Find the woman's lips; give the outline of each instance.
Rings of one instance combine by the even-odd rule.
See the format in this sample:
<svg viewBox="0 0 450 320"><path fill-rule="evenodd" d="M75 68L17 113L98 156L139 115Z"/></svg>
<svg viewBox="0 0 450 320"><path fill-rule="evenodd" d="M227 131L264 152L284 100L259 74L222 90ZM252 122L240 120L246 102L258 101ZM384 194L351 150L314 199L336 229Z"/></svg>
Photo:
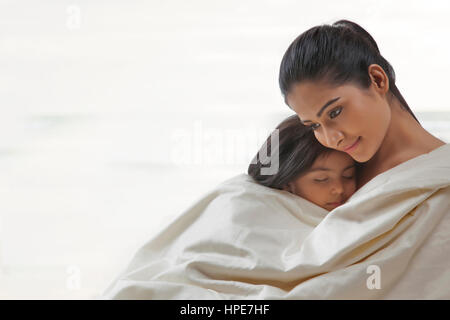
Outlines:
<svg viewBox="0 0 450 320"><path fill-rule="evenodd" d="M356 142L347 148L343 150L346 152L350 152L354 150L359 145L360 137L358 137L359 138L355 141Z"/></svg>

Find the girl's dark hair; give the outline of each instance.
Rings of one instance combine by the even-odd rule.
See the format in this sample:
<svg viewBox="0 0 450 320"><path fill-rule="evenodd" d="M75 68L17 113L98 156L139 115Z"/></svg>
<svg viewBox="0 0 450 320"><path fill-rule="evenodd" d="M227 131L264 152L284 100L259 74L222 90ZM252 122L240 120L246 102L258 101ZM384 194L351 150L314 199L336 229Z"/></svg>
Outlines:
<svg viewBox="0 0 450 320"><path fill-rule="evenodd" d="M301 123L297 115L295 114L282 121L277 127L279 142L275 147L272 147L271 142L272 133L267 139L252 161L248 168L248 174L257 182L265 186L275 188L280 190L290 182L297 178L311 167L318 156L327 154L335 150L326 147L319 143L315 137L313 131ZM278 151L278 170L273 174L262 174L263 163L261 161L260 156L267 153L267 157L273 157Z"/></svg>
<svg viewBox="0 0 450 320"><path fill-rule="evenodd" d="M377 64L383 68L389 79L389 99L396 97L401 104L413 117L420 124L396 86L395 82L396 78L394 70L390 63L381 55L377 44L370 34L358 24L348 20L339 20L331 25L325 24L313 27L298 36L289 46L282 59L279 75L279 84L284 100L287 105L287 96L294 84L304 81L322 81L334 86L339 86L351 83L363 89L369 88L371 81L368 72L368 67L372 64Z"/></svg>

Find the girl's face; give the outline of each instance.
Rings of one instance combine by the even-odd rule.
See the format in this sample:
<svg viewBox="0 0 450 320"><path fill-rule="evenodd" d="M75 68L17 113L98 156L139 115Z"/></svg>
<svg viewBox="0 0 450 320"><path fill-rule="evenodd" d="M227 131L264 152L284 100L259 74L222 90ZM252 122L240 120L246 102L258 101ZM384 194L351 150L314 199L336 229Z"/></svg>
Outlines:
<svg viewBox="0 0 450 320"><path fill-rule="evenodd" d="M355 163L351 157L343 152L331 151L330 153L319 156L308 171L290 183L283 189L310 201L323 208L330 211L342 204L356 191L356 171Z"/></svg>
<svg viewBox="0 0 450 320"><path fill-rule="evenodd" d="M287 97L287 103L297 114L304 125L311 127L317 140L326 147L340 151L346 152L355 160L359 162L365 162L371 159L380 147L389 128L391 117L391 110L385 95L388 89L388 79L382 68L374 64L369 67L372 83L367 91L350 84L337 87L332 87L323 83L302 82L293 86Z"/></svg>

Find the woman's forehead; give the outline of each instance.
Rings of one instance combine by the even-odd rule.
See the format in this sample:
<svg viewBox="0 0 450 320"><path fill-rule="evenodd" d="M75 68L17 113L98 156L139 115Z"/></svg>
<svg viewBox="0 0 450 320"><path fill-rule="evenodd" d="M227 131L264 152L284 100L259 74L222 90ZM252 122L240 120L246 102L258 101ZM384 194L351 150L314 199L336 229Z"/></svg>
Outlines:
<svg viewBox="0 0 450 320"><path fill-rule="evenodd" d="M320 110L324 106L331 101L341 101L347 97L358 94L357 88L354 86L349 84L336 87L329 86L322 83L303 82L293 86L287 97L288 105L295 111L300 114L311 117L316 115Z"/></svg>

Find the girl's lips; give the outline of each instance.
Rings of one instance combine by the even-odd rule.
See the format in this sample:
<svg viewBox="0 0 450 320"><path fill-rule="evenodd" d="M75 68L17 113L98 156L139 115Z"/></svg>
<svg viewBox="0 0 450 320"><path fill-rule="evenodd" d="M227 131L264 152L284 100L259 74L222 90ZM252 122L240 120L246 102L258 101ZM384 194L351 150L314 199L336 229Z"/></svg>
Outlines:
<svg viewBox="0 0 450 320"><path fill-rule="evenodd" d="M342 204L344 202L336 202L334 203L328 203L328 205L334 206L338 206Z"/></svg>

